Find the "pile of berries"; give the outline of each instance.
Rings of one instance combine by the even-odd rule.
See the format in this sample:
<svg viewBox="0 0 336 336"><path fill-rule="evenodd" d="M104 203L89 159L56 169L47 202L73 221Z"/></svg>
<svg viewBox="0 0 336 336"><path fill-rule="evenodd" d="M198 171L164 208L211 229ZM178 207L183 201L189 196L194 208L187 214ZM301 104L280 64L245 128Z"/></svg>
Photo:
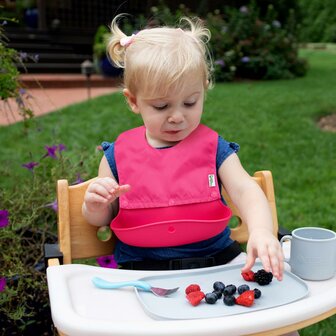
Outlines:
<svg viewBox="0 0 336 336"><path fill-rule="evenodd" d="M205 294L198 284L191 284L185 289L186 297L191 305L198 306L204 298L207 304L215 304L219 299L223 298L223 303L228 306L232 306L236 304L248 307L253 306L254 300L260 298L262 293L258 288L252 289L246 284L242 284L237 288L235 285L231 284L225 286L223 282L219 281L213 282L213 291ZM267 272L264 270L260 270L255 273L251 271L242 274L242 277L247 281L254 281L261 285L268 285L272 280L273 276L271 272Z"/></svg>
<svg viewBox="0 0 336 336"><path fill-rule="evenodd" d="M242 277L243 277L245 281L249 281L256 282L261 286L267 285L272 282L273 276L272 272L267 272L263 269L262 269L255 272L254 272L251 270L247 272L242 273Z"/></svg>

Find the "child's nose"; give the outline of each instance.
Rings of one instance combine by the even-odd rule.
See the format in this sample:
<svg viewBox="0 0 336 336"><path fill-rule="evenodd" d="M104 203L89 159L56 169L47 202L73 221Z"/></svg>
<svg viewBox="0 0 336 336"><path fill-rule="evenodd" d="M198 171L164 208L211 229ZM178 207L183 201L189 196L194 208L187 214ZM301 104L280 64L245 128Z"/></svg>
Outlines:
<svg viewBox="0 0 336 336"><path fill-rule="evenodd" d="M179 123L183 122L184 118L183 113L180 112L182 111L176 110L169 116L168 121L168 122L173 123Z"/></svg>

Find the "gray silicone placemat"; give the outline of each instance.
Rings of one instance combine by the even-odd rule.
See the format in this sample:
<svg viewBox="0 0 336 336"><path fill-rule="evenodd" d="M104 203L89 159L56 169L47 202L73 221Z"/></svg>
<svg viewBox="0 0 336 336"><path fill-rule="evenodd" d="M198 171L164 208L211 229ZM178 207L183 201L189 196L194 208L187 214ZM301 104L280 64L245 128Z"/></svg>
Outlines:
<svg viewBox="0 0 336 336"><path fill-rule="evenodd" d="M137 296L145 311L154 319L192 319L222 317L227 315L240 314L274 307L290 303L298 300L304 297L308 294L308 287L301 279L289 272L285 270L283 280L279 281L274 278L270 284L265 286L260 286L255 282L246 282L241 276L241 269L243 265L239 264L210 268L205 268L186 273L180 273L155 276L150 276L140 279L148 282L153 286L167 288L180 287L180 289L170 297L158 297L151 293L138 290L136 290ZM251 289L258 288L262 291L262 296L258 299L256 299L253 306L247 307L237 305L231 306L226 306L221 298L213 305L207 303L203 300L200 305L194 307L186 300L185 289L189 284L196 283L200 285L202 292L207 293L213 291L213 283L216 281L221 281L226 285L233 284L238 286L245 283L249 285ZM261 263L256 263L252 269L256 271L262 268Z"/></svg>

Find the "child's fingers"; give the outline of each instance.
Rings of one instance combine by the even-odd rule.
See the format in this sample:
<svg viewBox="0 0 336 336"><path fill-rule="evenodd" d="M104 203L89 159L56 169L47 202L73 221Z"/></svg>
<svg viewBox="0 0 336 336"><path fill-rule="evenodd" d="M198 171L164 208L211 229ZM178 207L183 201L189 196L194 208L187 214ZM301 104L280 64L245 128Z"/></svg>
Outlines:
<svg viewBox="0 0 336 336"><path fill-rule="evenodd" d="M246 261L244 266L241 271L244 272L246 272L250 270L253 266L255 262L256 257L254 256L252 252L248 252L247 255Z"/></svg>
<svg viewBox="0 0 336 336"><path fill-rule="evenodd" d="M266 253L261 253L260 252L259 257L263 265L263 268L268 272L272 272L275 278L279 279L277 280L282 280L283 268L283 261L281 255L277 249L273 246L268 246Z"/></svg>
<svg viewBox="0 0 336 336"><path fill-rule="evenodd" d="M88 192L92 194L96 194L106 199L108 199L110 194L109 193L108 189L107 189L106 185L99 183L92 183L88 189Z"/></svg>
<svg viewBox="0 0 336 336"><path fill-rule="evenodd" d="M108 201L108 199L107 198L100 195L96 193L89 193L87 197L85 197L85 202L88 203L107 203Z"/></svg>
<svg viewBox="0 0 336 336"><path fill-rule="evenodd" d="M118 185L114 187L110 190L110 194L115 198L119 197L124 194L130 190L130 185L126 184L127 185Z"/></svg>
<svg viewBox="0 0 336 336"><path fill-rule="evenodd" d="M282 280L283 275L284 265L283 261L284 261L282 250L278 248L274 249L276 250L270 250L270 260L272 272L275 277L279 280Z"/></svg>
<svg viewBox="0 0 336 336"><path fill-rule="evenodd" d="M119 186L118 185L118 184L113 178L109 177L105 177L103 178L99 178L95 183L102 186L103 187L109 192L111 190Z"/></svg>
<svg viewBox="0 0 336 336"><path fill-rule="evenodd" d="M131 189L130 185L127 184L119 186L119 196L123 195L124 194L130 190Z"/></svg>

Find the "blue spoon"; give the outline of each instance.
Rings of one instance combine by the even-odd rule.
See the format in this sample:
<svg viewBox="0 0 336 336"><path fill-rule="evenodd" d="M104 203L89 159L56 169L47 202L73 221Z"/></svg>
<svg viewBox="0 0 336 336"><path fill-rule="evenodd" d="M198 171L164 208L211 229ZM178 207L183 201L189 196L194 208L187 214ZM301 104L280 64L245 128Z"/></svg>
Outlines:
<svg viewBox="0 0 336 336"><path fill-rule="evenodd" d="M137 281L133 281L113 282L107 281L98 277L91 278L93 283L97 288L104 289L119 289L117 288L132 286L145 291L150 292L158 296L168 296L176 292L179 288L179 287L168 289L153 287L149 284L147 282L138 280Z"/></svg>

